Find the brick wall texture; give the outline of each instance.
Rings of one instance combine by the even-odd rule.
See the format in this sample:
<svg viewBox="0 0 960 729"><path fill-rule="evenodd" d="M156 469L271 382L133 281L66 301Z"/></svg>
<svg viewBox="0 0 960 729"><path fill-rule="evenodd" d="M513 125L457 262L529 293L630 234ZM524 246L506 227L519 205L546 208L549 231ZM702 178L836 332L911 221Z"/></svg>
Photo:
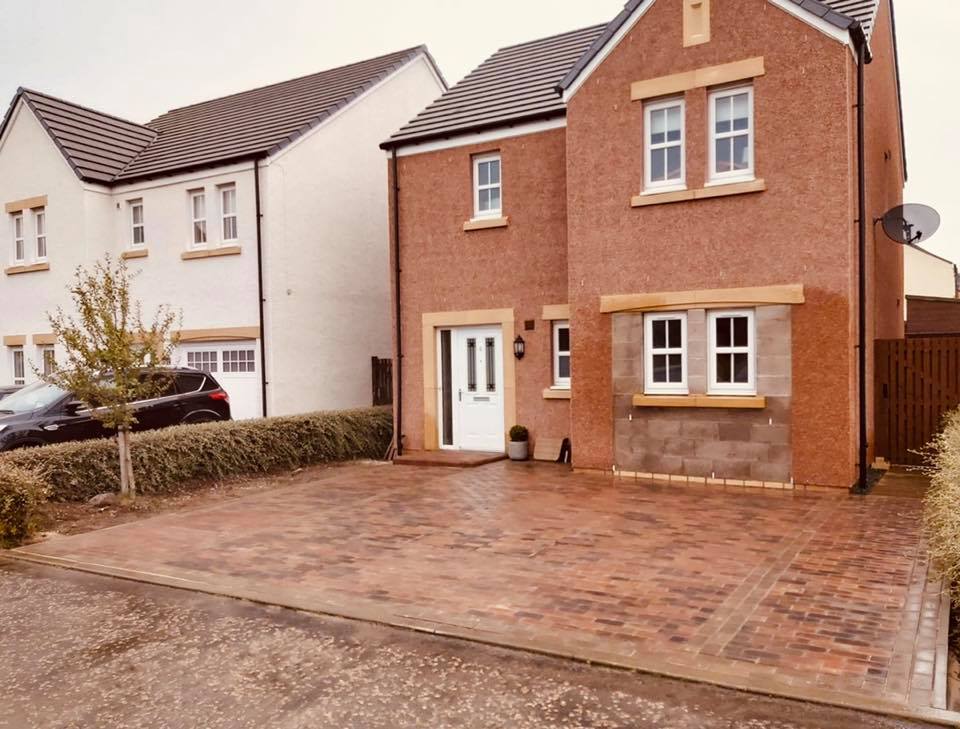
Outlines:
<svg viewBox="0 0 960 729"><path fill-rule="evenodd" d="M856 478L857 426L857 294L856 63L848 47L764 0L725 0L712 6L710 43L683 48L681 0L658 0L597 68L568 103L566 128L399 158L404 364L402 431L406 448L423 447L422 313L512 307L528 355L517 364L517 419L537 435L572 437L574 466L607 470L657 459L666 471L717 470L779 480L785 475L805 484L849 486ZM777 354L789 375L788 393L772 395L762 412L639 411L626 412L626 384L616 378L618 346L636 345L616 338L617 317L599 312L601 295L776 285L803 284L806 301L779 318L777 346L790 341L788 354ZM630 100L630 83L763 55L766 73L754 80L755 169L767 186L763 192L632 208L631 197L641 191L643 163L643 103ZM868 221L901 201L903 173L889 6L884 1L873 38L874 62L867 67ZM868 339L903 335L901 250L875 229L868 237ZM463 233L462 225L471 215L471 155L498 150L502 155L506 228ZM541 391L551 383L550 326L539 319L542 304L570 304L572 335L572 400L545 401ZM704 186L707 166L707 88L686 91L686 180L690 189ZM536 331L523 331L527 319L537 320Z"/></svg>

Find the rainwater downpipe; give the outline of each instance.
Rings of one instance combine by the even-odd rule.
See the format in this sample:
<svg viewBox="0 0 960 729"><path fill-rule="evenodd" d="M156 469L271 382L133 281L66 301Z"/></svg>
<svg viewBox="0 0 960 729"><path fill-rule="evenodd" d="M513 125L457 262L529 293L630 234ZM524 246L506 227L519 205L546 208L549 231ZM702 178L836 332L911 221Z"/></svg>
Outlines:
<svg viewBox="0 0 960 729"><path fill-rule="evenodd" d="M392 185L392 223L394 247L395 325L396 348L395 353L395 379L396 385L394 391L395 413L396 420L395 427L395 443L397 456L402 455L403 449L402 417L403 413L402 376L403 355L401 309L401 289L400 276L401 272L400 257L400 225L398 163L397 151L394 146L391 157Z"/></svg>
<svg viewBox="0 0 960 729"><path fill-rule="evenodd" d="M859 291L858 326L859 337L858 346L859 445L858 452L858 480L853 491L861 494L866 492L868 485L868 466L867 462L868 446L867 411L867 331L866 248L867 222L866 205L865 156L865 95L864 82L868 51L866 39L860 27L853 34L857 51L857 157L858 179L858 287Z"/></svg>
<svg viewBox="0 0 960 729"><path fill-rule="evenodd" d="M268 407L266 355L266 339L264 307L265 309L263 258L262 233L261 220L262 216L260 179L259 168L260 158L254 158L253 162L255 197L255 221L257 256L258 302L258 313L259 317L261 386L262 416L268 417Z"/></svg>

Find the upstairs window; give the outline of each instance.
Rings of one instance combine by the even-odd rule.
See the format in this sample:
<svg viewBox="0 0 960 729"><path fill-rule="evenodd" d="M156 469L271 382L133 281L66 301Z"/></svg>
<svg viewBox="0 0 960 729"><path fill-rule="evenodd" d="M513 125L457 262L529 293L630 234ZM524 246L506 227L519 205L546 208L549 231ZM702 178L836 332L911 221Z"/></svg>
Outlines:
<svg viewBox="0 0 960 729"><path fill-rule="evenodd" d="M646 314L645 319L644 349L645 392L649 394L687 394L687 320L684 311L659 314Z"/></svg>
<svg viewBox="0 0 960 729"><path fill-rule="evenodd" d="M47 258L47 242L46 227L45 208L38 208L33 210L35 245L35 253L37 261L45 261Z"/></svg>
<svg viewBox="0 0 960 729"><path fill-rule="evenodd" d="M231 184L219 188L220 193L222 228L222 241L236 241L238 237L237 222L237 206L236 189L235 185Z"/></svg>
<svg viewBox="0 0 960 729"><path fill-rule="evenodd" d="M12 367L13 379L13 384L17 386L21 386L25 384L25 363L23 346L16 346L11 348Z"/></svg>
<svg viewBox="0 0 960 729"><path fill-rule="evenodd" d="M754 175L753 146L753 87L738 87L740 88L715 91L709 97L710 160L709 177L711 182L721 182L742 179L752 179Z"/></svg>
<svg viewBox="0 0 960 729"><path fill-rule="evenodd" d="M754 314L752 310L738 310L736 311L713 311L709 313L708 321L709 373L709 392L720 394L756 394Z"/></svg>
<svg viewBox="0 0 960 729"><path fill-rule="evenodd" d="M501 157L498 153L474 157L474 218L497 217L502 217Z"/></svg>
<svg viewBox="0 0 960 729"><path fill-rule="evenodd" d="M674 99L646 104L645 109L645 190L663 191L671 189L683 189L685 185L685 164L684 131L685 105L683 99Z"/></svg>
<svg viewBox="0 0 960 729"><path fill-rule="evenodd" d="M13 259L15 263L23 263L25 259L24 227L23 213L14 213L12 217L13 247Z"/></svg>
<svg viewBox="0 0 960 729"><path fill-rule="evenodd" d="M129 202L131 229L131 244L134 248L145 244L145 235L144 212L143 201L139 199L135 200Z"/></svg>
<svg viewBox="0 0 960 729"><path fill-rule="evenodd" d="M194 191L190 193L190 200L192 220L192 244L196 247L207 245L207 227L206 216L205 191Z"/></svg>
<svg viewBox="0 0 960 729"><path fill-rule="evenodd" d="M554 387L562 389L569 389L571 382L571 353L570 326L568 321L556 321L553 325L553 361Z"/></svg>

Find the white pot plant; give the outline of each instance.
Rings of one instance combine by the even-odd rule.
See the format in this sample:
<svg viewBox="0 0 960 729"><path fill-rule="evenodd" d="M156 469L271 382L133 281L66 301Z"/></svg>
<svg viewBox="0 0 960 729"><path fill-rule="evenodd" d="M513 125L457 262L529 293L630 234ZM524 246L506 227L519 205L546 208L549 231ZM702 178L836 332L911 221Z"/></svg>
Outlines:
<svg viewBox="0 0 960 729"><path fill-rule="evenodd" d="M508 455L511 460L518 461L523 461L528 459L528 440L529 436L527 428L521 425L514 425L509 431Z"/></svg>

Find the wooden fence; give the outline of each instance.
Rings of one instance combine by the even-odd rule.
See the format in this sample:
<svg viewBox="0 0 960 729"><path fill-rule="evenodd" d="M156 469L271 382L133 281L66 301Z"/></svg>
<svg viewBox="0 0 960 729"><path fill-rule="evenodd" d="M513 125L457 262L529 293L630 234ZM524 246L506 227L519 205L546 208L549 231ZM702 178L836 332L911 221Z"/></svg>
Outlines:
<svg viewBox="0 0 960 729"><path fill-rule="evenodd" d="M383 405L389 405L393 403L392 372L392 360L372 357L372 401L374 406Z"/></svg>
<svg viewBox="0 0 960 729"><path fill-rule="evenodd" d="M938 337L898 340L877 340L875 346L876 454L896 464L920 465L923 459L917 452L939 431L943 415L960 404L960 337Z"/></svg>

